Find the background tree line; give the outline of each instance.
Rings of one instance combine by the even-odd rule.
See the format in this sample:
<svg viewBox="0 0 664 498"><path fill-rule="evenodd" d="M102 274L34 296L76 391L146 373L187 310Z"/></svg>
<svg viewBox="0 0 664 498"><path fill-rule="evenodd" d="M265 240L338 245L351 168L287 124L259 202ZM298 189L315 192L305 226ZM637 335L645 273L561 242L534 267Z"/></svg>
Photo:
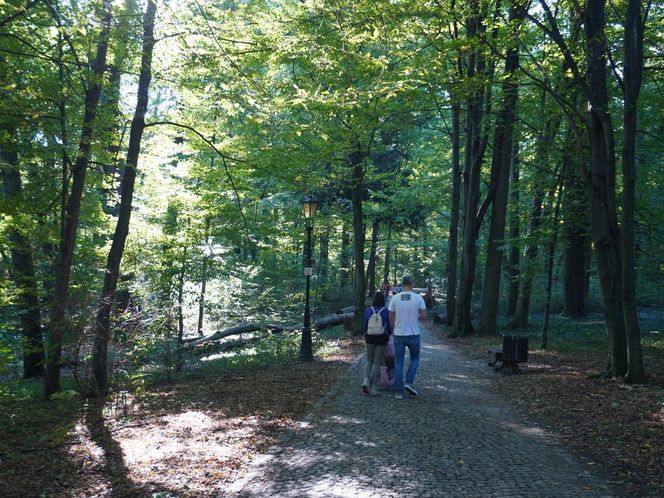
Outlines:
<svg viewBox="0 0 664 498"><path fill-rule="evenodd" d="M511 328L525 328L533 312L544 313L541 347L546 347L548 315L557 310L578 318L593 310L606 310L608 375L643 381L637 306L660 306L662 151L659 129L661 56L657 38L664 13L660 2L480 0L454 1L222 2L130 0L122 2L7 1L0 5L0 147L3 193L0 215L0 301L3 329L0 367L11 370L14 356L22 357L24 377L45 376L45 395L59 391L61 366L89 365L90 391L99 394L108 390L109 360L126 350L150 349L244 319L293 319L301 312L303 235L299 199L310 192L322 205L315 221L315 305L322 310L353 303L359 309L384 278L393 282L405 272L432 278L441 293L453 335L496 332L506 314Z"/></svg>

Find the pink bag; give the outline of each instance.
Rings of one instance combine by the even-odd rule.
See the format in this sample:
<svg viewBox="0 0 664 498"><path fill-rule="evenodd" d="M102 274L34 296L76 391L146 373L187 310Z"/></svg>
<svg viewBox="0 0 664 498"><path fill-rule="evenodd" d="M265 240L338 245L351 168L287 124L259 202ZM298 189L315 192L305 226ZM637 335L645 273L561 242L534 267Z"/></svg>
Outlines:
<svg viewBox="0 0 664 498"><path fill-rule="evenodd" d="M395 355L394 338L393 334L389 339L388 343L387 343L384 355L386 361L394 359Z"/></svg>
<svg viewBox="0 0 664 498"><path fill-rule="evenodd" d="M380 380L379 385L386 388L394 386L395 380L394 369L390 369L386 366L384 364L381 368Z"/></svg>

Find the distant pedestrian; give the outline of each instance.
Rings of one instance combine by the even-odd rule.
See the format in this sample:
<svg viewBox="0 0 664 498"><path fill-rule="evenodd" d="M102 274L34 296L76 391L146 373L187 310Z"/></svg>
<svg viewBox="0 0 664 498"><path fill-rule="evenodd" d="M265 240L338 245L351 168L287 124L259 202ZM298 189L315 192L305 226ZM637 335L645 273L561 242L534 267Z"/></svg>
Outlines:
<svg viewBox="0 0 664 498"><path fill-rule="evenodd" d="M389 304L389 320L394 333L396 381L396 398L402 400L404 389L414 396L418 394L413 385L419 362L420 350L420 333L419 320L426 319L426 305L421 295L412 291L414 283L413 278L409 275L405 275L402 280L403 290L392 297ZM406 381L404 385L403 371L406 347L409 351L410 362L406 377Z"/></svg>
<svg viewBox="0 0 664 498"><path fill-rule="evenodd" d="M381 291L385 298L386 300L389 296L391 291L391 287L390 283L388 279L384 279L382 284L381 287Z"/></svg>
<svg viewBox="0 0 664 498"><path fill-rule="evenodd" d="M364 331L366 346L366 364L362 388L363 394L374 396L378 395L378 387L380 379L380 368L384 361L385 349L393 329L390 324L388 309L385 306L385 296L378 290L374 295L372 305L365 310L364 317Z"/></svg>

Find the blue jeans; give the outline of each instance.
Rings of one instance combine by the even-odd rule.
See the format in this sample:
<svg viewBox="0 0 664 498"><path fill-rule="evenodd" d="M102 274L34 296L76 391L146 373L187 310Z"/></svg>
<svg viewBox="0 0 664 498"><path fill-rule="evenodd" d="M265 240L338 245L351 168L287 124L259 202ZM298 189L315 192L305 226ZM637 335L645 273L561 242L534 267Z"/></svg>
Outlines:
<svg viewBox="0 0 664 498"><path fill-rule="evenodd" d="M410 357L410 363L406 377L406 383L413 385L419 362L420 348L420 334L416 335L402 336L394 335L395 357L395 367L396 373L395 377L396 389L397 393L403 393L404 387L403 371L405 356L405 349L408 348Z"/></svg>

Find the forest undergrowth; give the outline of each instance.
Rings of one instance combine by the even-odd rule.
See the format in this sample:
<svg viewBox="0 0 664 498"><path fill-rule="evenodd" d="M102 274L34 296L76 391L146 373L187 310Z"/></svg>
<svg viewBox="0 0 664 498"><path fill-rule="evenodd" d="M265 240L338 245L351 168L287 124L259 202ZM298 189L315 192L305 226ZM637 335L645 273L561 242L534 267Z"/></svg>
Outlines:
<svg viewBox="0 0 664 498"><path fill-rule="evenodd" d="M602 475L606 475L614 488L626 497L664 497L664 317L655 312L645 312L641 315L644 361L648 375L646 384L630 385L621 380L596 377L606 365L606 342L603 317L598 315L582 320L574 320L560 316L553 316L549 333L549 347L545 350L539 350L541 321L532 319L528 330L509 331L505 329L499 332L530 336L529 360L521 375L496 373L489 376L489 387L510 399L520 408L536 419L551 435L586 461ZM453 349L478 362L489 362L488 348L500 345L500 337L473 336L446 341ZM438 328L438 333L446 336L447 328Z"/></svg>
<svg viewBox="0 0 664 498"><path fill-rule="evenodd" d="M104 405L72 396L46 402L39 399L40 389L35 385L34 396L25 384L22 398L6 394L0 406L0 495L4 498L44 496L53 497L113 496L192 497L223 496L228 485L240 477L252 459L274 443L281 433L301 420L359 352L362 342L348 337L339 326L318 336L315 361L309 364L296 361L296 337L279 338L271 347L258 348L261 361L251 360L258 355L255 346L234 357L224 356L199 363L200 369L193 368L166 381L164 377L152 379L134 392L115 393Z"/></svg>

